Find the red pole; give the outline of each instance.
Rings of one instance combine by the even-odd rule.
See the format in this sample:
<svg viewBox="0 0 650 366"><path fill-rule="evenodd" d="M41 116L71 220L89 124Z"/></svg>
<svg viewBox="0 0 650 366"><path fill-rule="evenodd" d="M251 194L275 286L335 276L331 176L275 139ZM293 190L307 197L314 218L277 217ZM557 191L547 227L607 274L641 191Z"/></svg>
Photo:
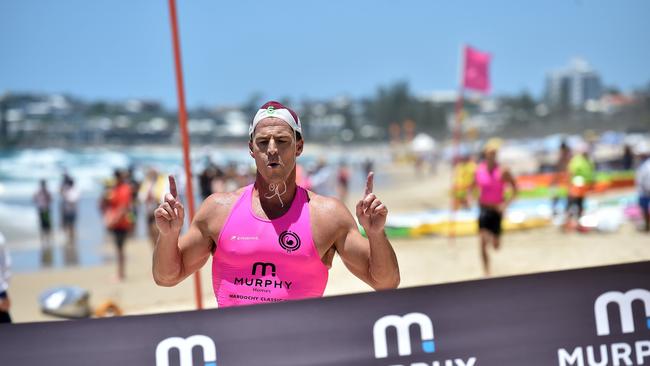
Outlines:
<svg viewBox="0 0 650 366"><path fill-rule="evenodd" d="M184 88L181 59L180 48L179 35L175 0L169 0L170 19L172 31L172 37L175 67L176 82L177 86L178 110L179 124L181 135L183 151L183 156L187 185L186 194L186 198L188 205L190 222L192 221L195 211L190 156L189 147L190 143L187 128L187 115L185 103ZM195 293L196 309L202 309L202 292L201 287L200 270L194 274Z"/></svg>

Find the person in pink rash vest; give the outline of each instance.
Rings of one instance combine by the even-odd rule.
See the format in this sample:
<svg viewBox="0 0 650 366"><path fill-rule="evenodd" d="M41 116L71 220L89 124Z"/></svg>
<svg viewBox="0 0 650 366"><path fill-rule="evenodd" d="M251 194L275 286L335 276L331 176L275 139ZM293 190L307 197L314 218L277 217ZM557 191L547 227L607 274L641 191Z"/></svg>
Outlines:
<svg viewBox="0 0 650 366"><path fill-rule="evenodd" d="M481 251L481 258L485 275L490 276L491 272L488 247L491 245L495 250L499 249L501 243L502 223L503 216L511 202L515 199L518 192L516 181L508 168L500 166L497 160L497 155L501 140L493 139L487 143L484 149L485 159L476 169L474 182L471 189L478 188L479 193L478 204L480 209L478 222ZM509 197L505 194L507 184L511 189Z"/></svg>
<svg viewBox="0 0 650 366"><path fill-rule="evenodd" d="M296 159L303 151L304 142L299 118L292 110L277 102L272 101L263 105L254 117L249 130L249 154L255 161L257 170L255 183L230 193L215 193L204 200L185 234L180 236L184 218L184 207L177 198L174 178L170 176L170 191L154 213L156 224L160 232L154 251L153 262L153 276L156 283L162 286L174 286L201 268L212 255L212 284L219 307L269 303L318 297L322 296L328 280L328 272L337 251L348 270L376 290L397 288L400 280L398 264L392 247L384 232L388 209L373 192L373 172L368 173L364 195L356 204L356 215L368 238L362 236L351 213L339 200L314 193L296 185Z"/></svg>

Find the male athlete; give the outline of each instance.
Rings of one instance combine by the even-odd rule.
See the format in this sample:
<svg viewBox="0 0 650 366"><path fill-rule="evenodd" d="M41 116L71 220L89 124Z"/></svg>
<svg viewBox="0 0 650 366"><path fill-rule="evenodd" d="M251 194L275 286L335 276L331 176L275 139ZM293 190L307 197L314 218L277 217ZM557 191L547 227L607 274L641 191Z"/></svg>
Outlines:
<svg viewBox="0 0 650 366"><path fill-rule="evenodd" d="M303 151L301 124L295 112L279 103L271 101L263 105L254 118L249 130L249 154L255 161L257 170L255 183L230 193L214 193L203 202L185 235L179 237L184 218L184 208L176 196L174 178L169 176L171 194L166 194L164 202L155 210L155 220L160 233L154 252L153 263L153 276L158 285L173 286L200 269L212 254L212 277L213 287L219 307L284 301L323 296L334 254L338 252L346 266L352 273L375 289L392 289L398 286L400 278L396 256L384 232L388 210L373 192L373 173L368 174L364 197L356 204L356 214L369 239L361 235L350 212L340 201L305 190L296 184L296 159Z"/></svg>
<svg viewBox="0 0 650 366"><path fill-rule="evenodd" d="M497 160L497 155L500 144L500 140L494 139L487 142L484 150L485 154L485 160L478 165L476 169L474 182L471 188L477 187L479 191L479 197L478 202L480 210L478 222L481 251L481 258L485 275L490 276L490 264L488 246L491 244L495 250L499 249L502 230L502 219L508 206L515 199L518 192L516 181L509 169L501 166ZM511 192L508 198L506 198L506 185L511 186Z"/></svg>

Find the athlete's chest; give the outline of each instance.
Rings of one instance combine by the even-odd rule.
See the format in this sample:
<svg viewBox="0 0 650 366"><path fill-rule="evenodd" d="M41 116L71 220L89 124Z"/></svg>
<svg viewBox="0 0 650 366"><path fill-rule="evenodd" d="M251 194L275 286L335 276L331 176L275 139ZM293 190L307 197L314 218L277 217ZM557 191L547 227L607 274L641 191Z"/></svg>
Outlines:
<svg viewBox="0 0 650 366"><path fill-rule="evenodd" d="M311 231L303 227L295 227L291 225L278 226L270 222L255 222L245 225L227 225L221 235L218 245L224 254L236 256L253 256L257 255L270 256L286 255L297 256L308 256L313 254L313 241Z"/></svg>
<svg viewBox="0 0 650 366"><path fill-rule="evenodd" d="M293 220L301 220L301 225L302 231L309 230L310 245L314 246L320 258L326 257L329 250L333 248L336 235L336 230L332 229L331 225L322 225L322 219L317 207L314 207L309 201L305 202L305 206L298 217L291 213L295 210L276 208L273 210L263 208L258 200L252 200L251 205L251 211L254 217L271 222L280 221L275 218L286 218L291 215ZM295 238L288 234L283 235L279 230L275 230L279 232L277 242L284 246L291 246L303 241L300 237Z"/></svg>
<svg viewBox="0 0 650 366"><path fill-rule="evenodd" d="M500 169L496 168L492 169L484 168L477 176L477 184L484 186L491 186L498 185L502 183L502 174Z"/></svg>

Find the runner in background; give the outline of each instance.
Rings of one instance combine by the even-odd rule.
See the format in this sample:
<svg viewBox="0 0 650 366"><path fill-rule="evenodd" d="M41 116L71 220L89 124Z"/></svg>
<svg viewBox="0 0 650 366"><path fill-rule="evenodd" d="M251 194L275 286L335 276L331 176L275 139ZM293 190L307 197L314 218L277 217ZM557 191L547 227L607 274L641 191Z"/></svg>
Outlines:
<svg viewBox="0 0 650 366"><path fill-rule="evenodd" d="M589 157L589 146L585 143L577 145L576 153L571 159L568 164L569 184L568 196L566 210L566 218L564 226L564 231L575 228L581 232L580 218L583 216L585 199L595 180L595 167L593 162Z"/></svg>
<svg viewBox="0 0 650 366"><path fill-rule="evenodd" d="M473 187L479 188L479 204L480 210L478 222L481 257L485 275L489 276L491 272L489 253L489 246L498 251L501 243L502 219L507 208L516 197L518 192L517 184L509 169L499 166L497 159L497 154L502 142L498 139L492 139L485 144L484 153L485 159L477 167ZM506 195L506 186L510 186L511 191Z"/></svg>
<svg viewBox="0 0 650 366"><path fill-rule="evenodd" d="M125 259L124 248L127 237L132 228L134 223L132 215L132 203L133 198L132 187L128 179L128 172L123 170L115 170L115 176L116 182L114 186L108 190L103 200L101 205L104 217L104 222L107 229L113 234L116 249L117 259L117 280L122 281L126 278L125 269Z"/></svg>

